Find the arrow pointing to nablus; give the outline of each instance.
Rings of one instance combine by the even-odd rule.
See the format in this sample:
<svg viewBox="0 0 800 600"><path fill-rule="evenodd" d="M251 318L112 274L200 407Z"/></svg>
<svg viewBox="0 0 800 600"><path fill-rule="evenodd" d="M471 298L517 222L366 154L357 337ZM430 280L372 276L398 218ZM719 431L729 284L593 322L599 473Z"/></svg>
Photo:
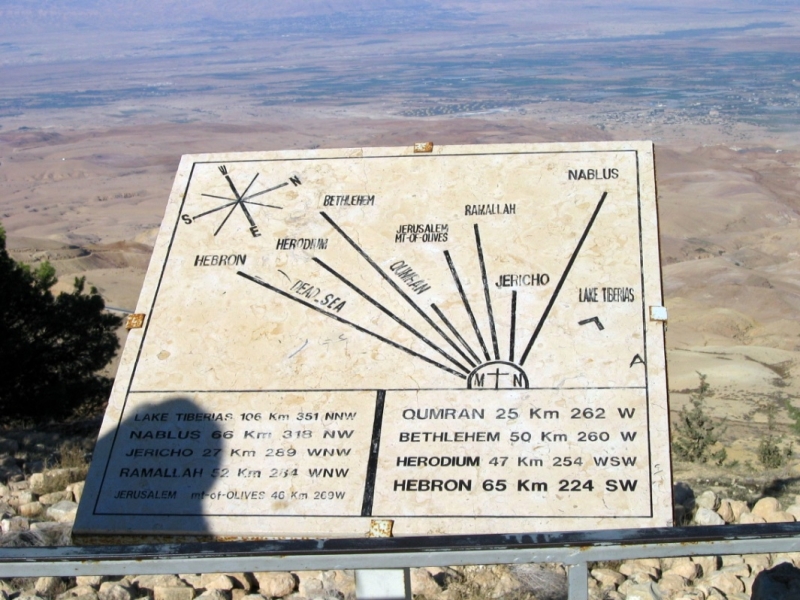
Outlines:
<svg viewBox="0 0 800 600"><path fill-rule="evenodd" d="M603 330L604 326L603 325L599 319L600 318L596 316L591 318L583 320L578 322L578 324L582 326L591 323L595 323L597 326L599 330Z"/></svg>

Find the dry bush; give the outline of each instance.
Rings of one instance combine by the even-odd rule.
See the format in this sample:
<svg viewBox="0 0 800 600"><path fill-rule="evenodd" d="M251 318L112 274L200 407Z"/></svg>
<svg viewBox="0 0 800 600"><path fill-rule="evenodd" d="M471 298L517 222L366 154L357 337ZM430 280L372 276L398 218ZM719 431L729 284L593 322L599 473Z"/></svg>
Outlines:
<svg viewBox="0 0 800 600"><path fill-rule="evenodd" d="M72 483L86 479L88 472L88 465L86 459L86 453L79 443L72 441L66 441L60 445L56 454L57 458L53 465L45 465L45 475L44 484L38 491L39 495L48 493L64 491Z"/></svg>
<svg viewBox="0 0 800 600"><path fill-rule="evenodd" d="M87 469L86 453L81 444L73 441L66 441L59 446L58 453L59 458L58 466L62 468L76 468Z"/></svg>
<svg viewBox="0 0 800 600"><path fill-rule="evenodd" d="M444 592L449 600L485 600L489 598L496 598L504 600L535 600L539 598L538 593L527 588L527 581L523 581L505 565L487 566L478 566L464 567L460 569L461 577L448 578ZM518 582L518 587L501 592L499 596L496 586L500 579L506 573L511 576L513 581ZM421 595L414 595L415 600L435 600Z"/></svg>

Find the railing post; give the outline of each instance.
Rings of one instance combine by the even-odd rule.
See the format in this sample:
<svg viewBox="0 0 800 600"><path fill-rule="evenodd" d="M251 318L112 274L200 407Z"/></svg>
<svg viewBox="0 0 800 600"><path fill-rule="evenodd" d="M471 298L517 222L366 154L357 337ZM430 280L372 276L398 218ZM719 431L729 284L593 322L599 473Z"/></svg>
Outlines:
<svg viewBox="0 0 800 600"><path fill-rule="evenodd" d="M568 571L568 600L588 600L588 569L586 561L581 563L567 565Z"/></svg>
<svg viewBox="0 0 800 600"><path fill-rule="evenodd" d="M359 569L355 571L356 587L356 596L358 600L411 600L410 568L401 569Z"/></svg>

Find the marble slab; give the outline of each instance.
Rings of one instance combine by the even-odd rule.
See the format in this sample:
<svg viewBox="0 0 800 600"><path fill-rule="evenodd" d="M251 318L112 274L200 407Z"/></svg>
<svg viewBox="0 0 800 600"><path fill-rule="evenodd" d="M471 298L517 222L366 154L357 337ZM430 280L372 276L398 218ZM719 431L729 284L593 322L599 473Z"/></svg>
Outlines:
<svg viewBox="0 0 800 600"><path fill-rule="evenodd" d="M77 541L143 537L247 538L365 536L374 520L391 520L393 535L559 531L671 525L672 506L663 320L654 319L662 305L653 151L651 142L452 146L371 148L195 155L182 158L137 308L144 326L130 330L74 529Z"/></svg>

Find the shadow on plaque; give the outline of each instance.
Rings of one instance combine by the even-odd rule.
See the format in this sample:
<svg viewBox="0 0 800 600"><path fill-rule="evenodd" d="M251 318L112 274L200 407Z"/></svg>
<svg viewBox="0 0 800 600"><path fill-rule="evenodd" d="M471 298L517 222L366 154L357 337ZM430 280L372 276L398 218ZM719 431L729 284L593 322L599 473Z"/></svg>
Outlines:
<svg viewBox="0 0 800 600"><path fill-rule="evenodd" d="M216 504L225 505L224 492L214 490L214 484L219 481L220 465L226 446L222 435L225 413L209 413L190 398L177 396L154 402L129 403L125 411L126 416L115 429L98 439L72 534L74 544L115 544L207 541L213 538L206 521L207 514ZM220 414L221 420L213 419Z"/></svg>

